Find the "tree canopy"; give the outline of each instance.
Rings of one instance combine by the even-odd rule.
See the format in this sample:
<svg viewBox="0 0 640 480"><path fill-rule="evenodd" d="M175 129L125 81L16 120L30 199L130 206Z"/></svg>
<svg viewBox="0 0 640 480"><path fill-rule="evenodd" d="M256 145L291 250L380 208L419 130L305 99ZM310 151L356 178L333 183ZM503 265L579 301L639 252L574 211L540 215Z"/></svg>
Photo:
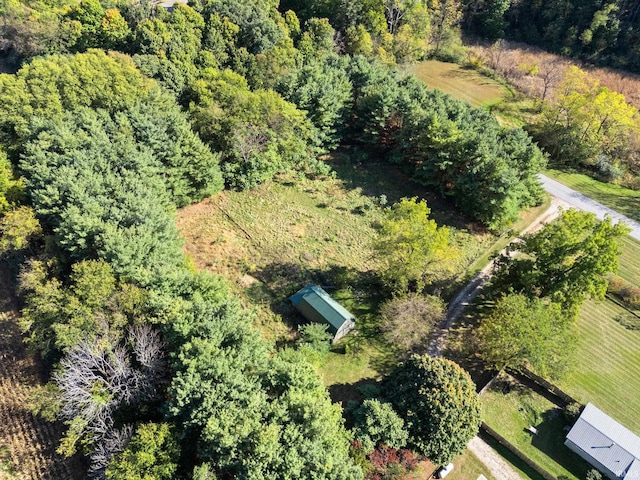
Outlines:
<svg viewBox="0 0 640 480"><path fill-rule="evenodd" d="M503 292L511 291L524 294L531 298L543 297L560 304L566 309L575 311L583 301L589 298L603 299L608 283L606 275L617 270L620 250L618 239L629 232L628 228L621 223L613 224L611 217L599 222L593 214L571 209L563 212L559 218L536 233L525 235L496 260L492 282L493 288ZM519 252L517 256L512 255L513 250Z"/></svg>
<svg viewBox="0 0 640 480"><path fill-rule="evenodd" d="M499 370L508 367L517 369L523 367L531 368L542 375L555 377L559 376L570 363L571 353L575 348L575 340L573 336L573 319L561 310L561 305L537 298L531 299L522 294L512 294L499 298L487 317L483 318L477 333L481 357L488 365Z"/></svg>
<svg viewBox="0 0 640 480"><path fill-rule="evenodd" d="M387 378L383 391L397 412L404 421L409 433L409 445L426 456L435 464L445 464L466 448L467 442L477 433L480 423L480 407L474 384L468 373L455 363L446 359L415 355L397 367Z"/></svg>

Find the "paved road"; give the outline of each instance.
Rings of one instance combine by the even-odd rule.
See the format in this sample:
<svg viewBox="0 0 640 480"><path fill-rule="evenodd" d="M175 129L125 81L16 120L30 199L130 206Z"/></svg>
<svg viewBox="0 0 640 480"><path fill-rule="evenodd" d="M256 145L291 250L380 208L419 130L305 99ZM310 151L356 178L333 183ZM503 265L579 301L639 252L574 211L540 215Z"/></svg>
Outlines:
<svg viewBox="0 0 640 480"><path fill-rule="evenodd" d="M600 219L604 219L605 215L609 215L614 221L621 221L629 226L632 230L629 235L635 239L640 241L640 223L626 217L580 193L540 173L538 177L542 185L547 192L553 196L560 199L575 208L593 213Z"/></svg>

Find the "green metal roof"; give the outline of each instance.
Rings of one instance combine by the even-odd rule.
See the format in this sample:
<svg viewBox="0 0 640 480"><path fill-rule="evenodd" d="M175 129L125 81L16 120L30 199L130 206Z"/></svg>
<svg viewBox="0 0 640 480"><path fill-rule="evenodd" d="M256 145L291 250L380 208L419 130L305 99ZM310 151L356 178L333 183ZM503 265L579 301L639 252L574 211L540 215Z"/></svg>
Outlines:
<svg viewBox="0 0 640 480"><path fill-rule="evenodd" d="M326 293L321 287L314 285L308 285L289 298L294 305L308 320L321 323L326 321L329 325L328 331L335 335L343 324L349 320L354 319L354 316Z"/></svg>

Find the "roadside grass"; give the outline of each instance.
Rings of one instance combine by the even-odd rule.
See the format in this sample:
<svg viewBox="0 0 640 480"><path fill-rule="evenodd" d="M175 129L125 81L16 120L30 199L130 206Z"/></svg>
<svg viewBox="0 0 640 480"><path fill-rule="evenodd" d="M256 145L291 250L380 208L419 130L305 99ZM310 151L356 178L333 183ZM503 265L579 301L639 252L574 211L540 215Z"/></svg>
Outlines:
<svg viewBox="0 0 640 480"><path fill-rule="evenodd" d="M577 326L577 342L578 346L572 366L564 376L556 382L559 387L582 403L592 402L599 408L635 433L640 435L640 403L638 395L640 386L640 331L628 330L615 319L630 313L607 299L602 302L587 301L581 308Z"/></svg>
<svg viewBox="0 0 640 480"><path fill-rule="evenodd" d="M414 74L419 79L426 83L430 88L437 89L449 94L455 98L469 103L474 106L489 106L497 103L510 94L505 86L490 78L470 68L465 68L457 64L433 60L429 60L410 65L406 68L406 72Z"/></svg>
<svg viewBox="0 0 640 480"><path fill-rule="evenodd" d="M608 207L636 221L640 221L640 191L633 190L616 185L599 181L585 174L565 171L561 171L556 169L550 169L543 172L550 177L577 191L586 195Z"/></svg>
<svg viewBox="0 0 640 480"><path fill-rule="evenodd" d="M555 476L564 475L576 480L585 478L588 468L587 464L564 445L566 423L561 410L551 401L521 384L508 375L502 373L494 383L481 397L482 413L486 423L513 444L534 462ZM539 431L535 436L526 430L531 425Z"/></svg>

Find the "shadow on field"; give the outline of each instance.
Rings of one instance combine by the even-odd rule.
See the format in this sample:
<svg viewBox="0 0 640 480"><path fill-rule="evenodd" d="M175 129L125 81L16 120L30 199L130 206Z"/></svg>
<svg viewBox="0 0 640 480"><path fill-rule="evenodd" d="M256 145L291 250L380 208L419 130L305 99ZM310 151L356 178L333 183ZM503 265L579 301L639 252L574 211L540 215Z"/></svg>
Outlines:
<svg viewBox="0 0 640 480"><path fill-rule="evenodd" d="M382 298L379 294L381 289L377 276L371 271L364 272L336 265L325 268L314 268L303 263L285 262L273 262L256 270L254 275L260 282L247 287L247 294L253 303L267 303L275 314L281 315L286 324L290 327L295 328L305 321L290 304L289 297L300 289L309 284L319 285L338 301L358 319L358 328L362 334L368 337L377 333L371 331L371 324L364 319L377 311L378 305Z"/></svg>
<svg viewBox="0 0 640 480"><path fill-rule="evenodd" d="M341 403L344 409L350 401L361 403L364 399L362 393L363 388L367 388L380 389L380 382L374 378L364 378L356 382L348 384L335 384L328 387L328 388L332 402Z"/></svg>
<svg viewBox="0 0 640 480"><path fill-rule="evenodd" d="M425 199L431 211L431 217L440 225L446 225L460 229L467 229L471 231L484 231L484 227L470 217L460 213L455 207L452 201L442 195L436 187L428 187L416 182L398 166L385 162L383 158L377 158L362 152L354 147L343 147L340 154L334 155L330 163L338 178L342 181L345 188L360 189L363 194L378 202L382 201L389 205L396 203L403 198L419 197ZM363 161L350 161L351 157L363 158ZM356 214L361 212L352 212Z"/></svg>
<svg viewBox="0 0 640 480"><path fill-rule="evenodd" d="M566 434L565 430L566 422L560 408L556 408L543 412L542 417L542 422L535 426L538 432L537 436L533 434L531 444L550 458L569 471L578 478L585 478L590 467L587 463L571 451L564 445L564 441Z"/></svg>

